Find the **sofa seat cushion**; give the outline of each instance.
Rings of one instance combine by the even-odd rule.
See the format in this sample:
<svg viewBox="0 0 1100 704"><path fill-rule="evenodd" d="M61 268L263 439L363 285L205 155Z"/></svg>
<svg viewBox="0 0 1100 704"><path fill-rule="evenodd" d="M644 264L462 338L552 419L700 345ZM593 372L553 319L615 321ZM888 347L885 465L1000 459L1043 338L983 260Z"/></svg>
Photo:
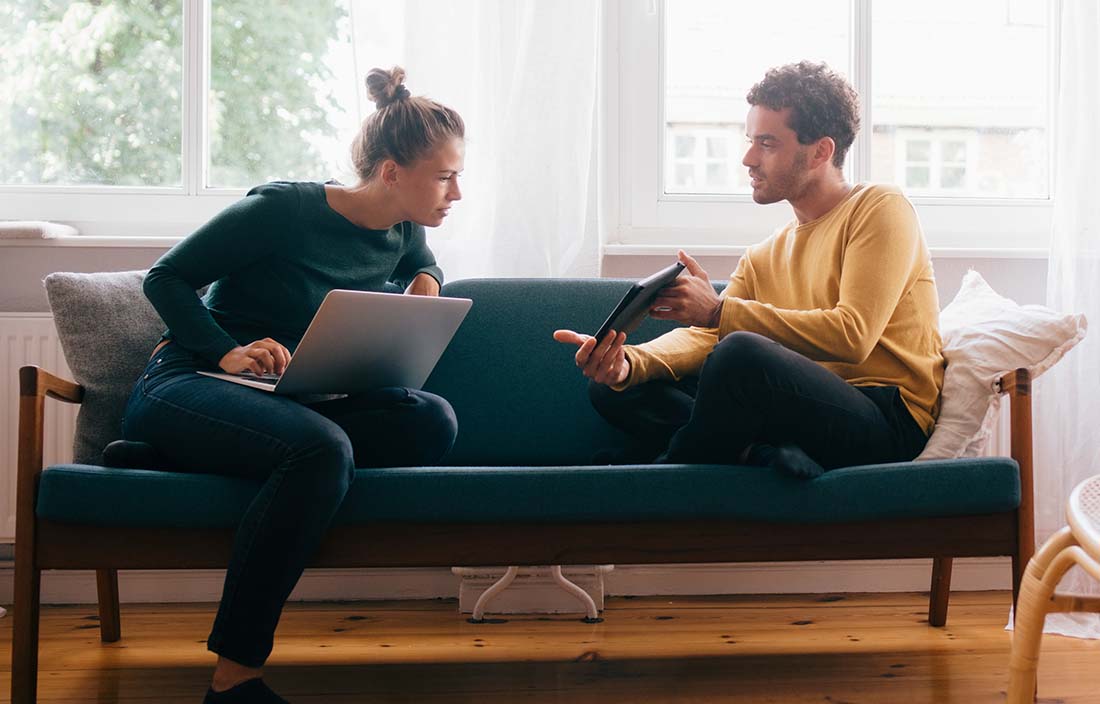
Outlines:
<svg viewBox="0 0 1100 704"><path fill-rule="evenodd" d="M1018 466L1009 458L985 458L876 465L838 469L812 481L799 481L763 468L716 465L574 466L544 467L451 467L360 469L337 518L338 524L378 521L419 522L545 522L721 519L812 523L855 522L894 518L935 517L1006 512L1017 508L1021 499ZM40 518L67 523L144 527L235 527L260 485L252 481L208 475L105 468L72 464L52 466L42 473L37 511Z"/></svg>

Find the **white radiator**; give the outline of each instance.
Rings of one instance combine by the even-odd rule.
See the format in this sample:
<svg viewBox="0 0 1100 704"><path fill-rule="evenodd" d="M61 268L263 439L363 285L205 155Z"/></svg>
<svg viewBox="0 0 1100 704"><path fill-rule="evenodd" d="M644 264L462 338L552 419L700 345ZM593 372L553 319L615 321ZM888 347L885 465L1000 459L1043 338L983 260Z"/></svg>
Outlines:
<svg viewBox="0 0 1100 704"><path fill-rule="evenodd" d="M59 343L52 317L47 314L0 313L0 542L14 542L15 530L19 395L18 369L23 365L34 364L67 379L72 379ZM72 443L77 405L53 401L46 401L44 461L48 464L70 462L72 458Z"/></svg>

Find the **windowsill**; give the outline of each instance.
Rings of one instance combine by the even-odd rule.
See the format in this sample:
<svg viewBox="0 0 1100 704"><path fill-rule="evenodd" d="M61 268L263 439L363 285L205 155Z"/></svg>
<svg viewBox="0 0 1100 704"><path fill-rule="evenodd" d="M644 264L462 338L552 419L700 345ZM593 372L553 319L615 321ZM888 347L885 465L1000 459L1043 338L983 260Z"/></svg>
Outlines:
<svg viewBox="0 0 1100 704"><path fill-rule="evenodd" d="M932 247L930 251L933 259L1012 259L1045 260L1050 256L1048 250L1040 248L1015 248L1007 249ZM604 244L601 251L603 256L676 256L679 246L670 244ZM745 246L715 245L691 245L689 253L693 255L712 256L742 256L749 247Z"/></svg>
<svg viewBox="0 0 1100 704"><path fill-rule="evenodd" d="M102 247L125 248L170 248L183 239L182 237L159 237L87 236L81 235L69 237L43 238L0 239L0 247Z"/></svg>
<svg viewBox="0 0 1100 704"><path fill-rule="evenodd" d="M119 248L147 248L168 249L181 241L183 237L74 236L67 237L32 239L0 239L0 247L96 247ZM1050 252L1041 248L968 248L934 247L930 249L933 258L944 259L1013 259L1046 260ZM601 249L602 256L674 256L681 247L671 244L604 244ZM742 256L748 246L714 245L693 245L689 247L691 254L707 256Z"/></svg>

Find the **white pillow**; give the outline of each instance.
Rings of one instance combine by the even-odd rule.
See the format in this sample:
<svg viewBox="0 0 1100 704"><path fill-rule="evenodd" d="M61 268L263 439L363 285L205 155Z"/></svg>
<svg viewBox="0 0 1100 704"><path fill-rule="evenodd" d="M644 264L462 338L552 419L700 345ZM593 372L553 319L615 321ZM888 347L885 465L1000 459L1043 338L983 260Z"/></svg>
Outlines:
<svg viewBox="0 0 1100 704"><path fill-rule="evenodd" d="M77 236L80 232L72 226L59 223L44 221L0 221L0 239L49 239L53 238Z"/></svg>
<svg viewBox="0 0 1100 704"><path fill-rule="evenodd" d="M1001 395L995 389L995 382L1002 375L1018 368L1027 368L1035 379L1057 362L1085 336L1087 328L1086 316L1078 314L1062 314L1041 305L1019 305L993 291L977 271L971 270L964 276L961 288L954 300L940 313L940 327L946 364L940 414L933 433L917 461L936 459L979 456L987 443L1000 405Z"/></svg>

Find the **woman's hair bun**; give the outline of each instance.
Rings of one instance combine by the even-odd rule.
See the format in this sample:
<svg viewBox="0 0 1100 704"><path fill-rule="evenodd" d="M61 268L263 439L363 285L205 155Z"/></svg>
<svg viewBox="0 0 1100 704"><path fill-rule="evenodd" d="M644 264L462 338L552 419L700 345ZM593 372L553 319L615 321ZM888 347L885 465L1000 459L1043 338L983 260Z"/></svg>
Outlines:
<svg viewBox="0 0 1100 704"><path fill-rule="evenodd" d="M371 69L366 78L366 83L369 97L375 104L377 109L381 109L394 102L410 98L410 92L403 84L406 74L403 68L395 66L389 71L378 68Z"/></svg>

